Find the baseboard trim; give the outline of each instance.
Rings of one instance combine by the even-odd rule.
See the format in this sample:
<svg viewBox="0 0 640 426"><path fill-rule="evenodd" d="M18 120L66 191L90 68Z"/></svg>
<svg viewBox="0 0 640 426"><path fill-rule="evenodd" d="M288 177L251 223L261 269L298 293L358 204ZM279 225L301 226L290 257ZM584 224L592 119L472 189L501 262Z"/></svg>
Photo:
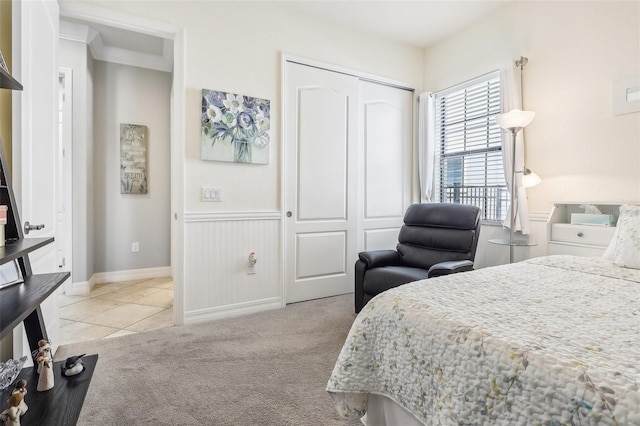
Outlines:
<svg viewBox="0 0 640 426"><path fill-rule="evenodd" d="M233 317L270 310L283 308L282 298L278 297L271 298L215 307L199 309L189 311L185 311L185 324L214 320Z"/></svg>
<svg viewBox="0 0 640 426"><path fill-rule="evenodd" d="M76 282L72 282L69 286L64 288L64 293L69 296L83 296L88 295L95 286L95 282L92 277L89 281Z"/></svg>
<svg viewBox="0 0 640 426"><path fill-rule="evenodd" d="M91 281L95 284L100 284L114 282L126 281L140 279L148 279L172 276L172 270L170 266L165 267L160 267L140 269L96 273L91 277Z"/></svg>
<svg viewBox="0 0 640 426"><path fill-rule="evenodd" d="M148 279L172 276L172 267L161 267L119 271L94 273L88 281L76 282L71 283L70 287L65 287L65 294L71 296L79 296L88 295L95 286L97 284L126 281L141 279Z"/></svg>

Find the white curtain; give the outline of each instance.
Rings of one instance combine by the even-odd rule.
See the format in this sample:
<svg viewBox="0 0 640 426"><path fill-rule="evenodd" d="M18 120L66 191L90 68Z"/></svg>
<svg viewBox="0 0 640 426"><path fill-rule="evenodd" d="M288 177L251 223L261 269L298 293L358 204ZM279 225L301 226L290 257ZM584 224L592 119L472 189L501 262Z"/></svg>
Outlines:
<svg viewBox="0 0 640 426"><path fill-rule="evenodd" d="M514 60L508 60L500 69L500 78L502 102L502 112L508 112L514 109L522 109L522 103L520 70L516 66ZM524 234L529 234L529 217L526 190L522 185L522 173L516 173L517 199L515 202L517 209L515 225L515 230L520 231ZM513 147L512 137L511 133L507 131L502 131L502 145L503 163L506 181L509 192L513 191L512 175ZM515 148L516 148L515 167L516 171L524 171L524 129L517 133ZM506 218L503 225L508 228L510 227L511 210L513 206L509 206Z"/></svg>
<svg viewBox="0 0 640 426"><path fill-rule="evenodd" d="M421 202L434 202L433 197L435 172L435 96L432 92L424 93L419 95L418 140L418 159Z"/></svg>

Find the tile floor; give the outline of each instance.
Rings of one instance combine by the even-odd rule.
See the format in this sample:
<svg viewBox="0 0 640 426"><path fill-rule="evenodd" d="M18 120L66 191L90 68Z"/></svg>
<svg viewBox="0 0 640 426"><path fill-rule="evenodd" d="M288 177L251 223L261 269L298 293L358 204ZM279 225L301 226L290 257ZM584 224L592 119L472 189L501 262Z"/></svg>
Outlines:
<svg viewBox="0 0 640 426"><path fill-rule="evenodd" d="M86 296L68 296L64 294L59 295L58 300L61 332L59 344L75 343L80 341L95 340L173 326L173 281L171 277L159 278L99 284Z"/></svg>

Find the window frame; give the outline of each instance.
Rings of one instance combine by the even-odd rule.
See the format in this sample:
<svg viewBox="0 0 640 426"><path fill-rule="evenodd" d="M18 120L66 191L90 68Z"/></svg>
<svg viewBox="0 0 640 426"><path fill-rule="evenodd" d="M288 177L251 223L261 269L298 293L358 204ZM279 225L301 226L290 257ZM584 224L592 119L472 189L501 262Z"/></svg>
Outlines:
<svg viewBox="0 0 640 426"><path fill-rule="evenodd" d="M499 224L505 220L509 203L509 193L504 173L502 131L494 120L495 116L501 113L501 86L499 70L495 70L472 79L435 93L435 160L434 193L436 202L455 202L450 200L454 197L467 197L457 203L476 205L481 209L482 223ZM462 113L464 118L453 123L462 127L462 139L457 141L460 145L456 152L447 152L447 143L451 143L453 138L447 139L445 130L453 126L451 122L447 124L442 104L450 98L465 105L458 110L449 111L449 116L453 113ZM462 177L460 186L443 184L448 172L443 162L448 160L461 160L460 173L463 176L469 171L484 174L484 185L466 186ZM482 92L482 88L478 91L479 86L487 83L487 106L479 109L485 114L467 113L467 105L472 103L466 98ZM477 119L485 120L486 124L480 124L472 142L468 143L468 124ZM484 168L465 164L465 161L472 163L484 154ZM486 139L478 138L478 134L482 134L482 129L486 129ZM489 184L490 180L498 179L499 184ZM478 148L478 141L486 147ZM468 149L468 146L474 144L476 148ZM449 191L447 196L444 192L453 189L453 193ZM494 195L488 195L490 191L495 191ZM482 195L472 195L478 193Z"/></svg>

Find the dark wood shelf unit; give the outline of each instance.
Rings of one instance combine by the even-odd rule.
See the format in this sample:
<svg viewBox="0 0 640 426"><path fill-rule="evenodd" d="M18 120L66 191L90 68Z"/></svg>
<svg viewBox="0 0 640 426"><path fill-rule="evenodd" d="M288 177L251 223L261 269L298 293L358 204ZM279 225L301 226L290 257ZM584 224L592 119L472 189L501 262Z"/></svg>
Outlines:
<svg viewBox="0 0 640 426"><path fill-rule="evenodd" d="M24 368L16 380L23 379L27 380L27 393L24 400L29 409L21 418L21 425L28 425L49 426L76 425L99 355L90 355L82 358L85 365L85 370L76 376L67 377L62 375L61 368L62 362L54 362L54 388L43 392L36 391L38 375L33 367ZM5 401L10 397L13 386L0 391L0 401Z"/></svg>
<svg viewBox="0 0 640 426"><path fill-rule="evenodd" d="M10 334L20 322L24 322L24 328L32 354L39 349L38 341L42 339L48 340L41 304L70 276L70 272L59 272L33 275L28 254L48 244L53 243L54 238L33 238L25 239L21 221L7 166L5 155L0 142L0 205L7 205L7 218L5 228L5 246L0 248L0 265L17 260L24 282L0 289L0 338ZM54 363L54 388L44 392L36 391L38 375L33 366L23 369L18 377L26 379L28 384L25 401L30 409L20 418L23 425L73 425L77 422L97 361L98 355L92 355L83 358L87 369L75 377L63 377L60 366L61 362ZM22 90L23 86L0 66L0 89ZM4 407L14 386L0 391L0 406Z"/></svg>
<svg viewBox="0 0 640 426"><path fill-rule="evenodd" d="M71 275L68 271L61 273L41 274L24 277L24 283L13 285L0 290L0 339L12 331L14 327L24 320L35 310L39 307L41 303L53 293L57 287Z"/></svg>
<svg viewBox="0 0 640 426"><path fill-rule="evenodd" d="M4 89L17 90L23 90L22 84L20 83L1 67L0 68L0 88Z"/></svg>
<svg viewBox="0 0 640 426"><path fill-rule="evenodd" d="M26 256L30 252L36 250L54 241L53 236L48 238L36 238L22 239L11 242L7 242L5 246L0 248L0 264L6 263L13 260Z"/></svg>

